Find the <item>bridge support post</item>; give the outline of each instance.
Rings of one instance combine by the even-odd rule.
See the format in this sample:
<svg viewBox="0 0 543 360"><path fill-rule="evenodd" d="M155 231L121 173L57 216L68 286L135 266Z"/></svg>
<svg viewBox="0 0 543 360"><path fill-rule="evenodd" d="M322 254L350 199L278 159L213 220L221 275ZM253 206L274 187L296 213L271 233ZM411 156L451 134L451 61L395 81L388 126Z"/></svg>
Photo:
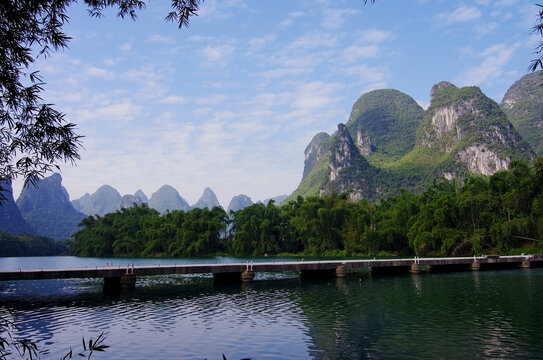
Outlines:
<svg viewBox="0 0 543 360"><path fill-rule="evenodd" d="M250 270L244 270L241 274L241 281L245 283L250 282L252 282L255 276L255 275L254 271Z"/></svg>
<svg viewBox="0 0 543 360"><path fill-rule="evenodd" d="M421 267L420 263L415 263L415 262L411 264L410 273L415 273L413 274L420 273L421 269Z"/></svg>
<svg viewBox="0 0 543 360"><path fill-rule="evenodd" d="M136 280L136 276L133 274L127 274L120 277L120 285L121 289L133 289L135 288Z"/></svg>
<svg viewBox="0 0 543 360"><path fill-rule="evenodd" d="M529 257L528 257L523 260L522 261L520 265L521 268L530 268L531 266L531 261Z"/></svg>
<svg viewBox="0 0 543 360"><path fill-rule="evenodd" d="M338 265L335 271L335 276L338 278L345 278L347 274L346 269L344 265Z"/></svg>
<svg viewBox="0 0 543 360"><path fill-rule="evenodd" d="M480 269L480 263L476 260L474 260L471 265L471 270L474 271L479 271Z"/></svg>

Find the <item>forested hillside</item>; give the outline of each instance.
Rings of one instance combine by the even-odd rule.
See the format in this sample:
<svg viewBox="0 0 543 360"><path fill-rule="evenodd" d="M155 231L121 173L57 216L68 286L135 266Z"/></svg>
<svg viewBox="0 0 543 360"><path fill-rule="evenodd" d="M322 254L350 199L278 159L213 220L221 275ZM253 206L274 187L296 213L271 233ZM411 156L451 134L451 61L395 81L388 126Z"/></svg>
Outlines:
<svg viewBox="0 0 543 360"><path fill-rule="evenodd" d="M528 161L534 159L534 152L511 123L505 112L476 86L459 88L448 82L442 81L432 87L430 107L425 111L408 95L392 89L375 90L362 95L353 106L349 120L345 125L340 123L336 132L331 135L320 133L313 138L305 151L305 163L302 180L288 200L295 200L298 195L309 196L335 192L347 192L351 198L376 201L397 193L400 188L419 193L428 187L434 179L442 177L462 182L472 174L491 175L500 170L507 169L511 161L518 160ZM511 117L521 114L528 108L534 108L530 115L535 120L531 122L531 139L537 137L536 128L541 126L540 117L534 118L539 107L532 107L541 97L533 99L526 88L534 87L533 82L511 93L506 103L517 112L510 112Z"/></svg>
<svg viewBox="0 0 543 360"><path fill-rule="evenodd" d="M168 212L162 215L145 205L115 212L104 216L88 217L82 222L83 228L74 235L71 250L74 255L91 256L200 256L220 253L241 256L258 256L284 254L325 255L367 255L384 254L407 255L464 255L496 253L502 254L543 251L543 156L531 163L512 161L509 170L502 170L489 177L471 175L461 187L454 181L437 181L419 195L405 191L376 203L371 203L366 200L354 201L346 194L334 193L320 197L298 198L278 208L271 202L266 205L258 203L228 214L220 207Z"/></svg>

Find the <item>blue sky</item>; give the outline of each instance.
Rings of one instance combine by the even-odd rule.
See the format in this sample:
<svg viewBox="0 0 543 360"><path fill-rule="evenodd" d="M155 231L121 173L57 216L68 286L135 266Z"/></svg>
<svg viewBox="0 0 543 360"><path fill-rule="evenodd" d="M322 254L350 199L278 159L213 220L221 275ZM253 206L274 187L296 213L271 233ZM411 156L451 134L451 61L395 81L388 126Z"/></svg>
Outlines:
<svg viewBox="0 0 543 360"><path fill-rule="evenodd" d="M383 0L366 5L360 0L206 0L188 29L163 21L169 10L169 1L152 1L135 21L119 19L109 10L102 19L90 18L82 5L72 6L69 11L70 21L64 31L73 38L68 49L35 63L46 82L44 98L66 114L84 136L81 157L76 166L62 165L63 183L73 200L106 184L113 186L123 195L141 189L149 196L164 184L173 185L191 205L196 202L207 185L214 190L223 206L227 206L232 196L243 193L255 201L282 194L290 194L298 185L302 176L305 147L317 132L335 132L338 123L345 123L355 100L370 89L395 88L410 95L424 107L429 106L431 85L443 80L462 86L477 85L489 96L499 103L510 85L526 73L539 39L531 30L536 20L537 8L529 1L506 0L498 1ZM16 197L20 191L21 181L14 183Z"/></svg>

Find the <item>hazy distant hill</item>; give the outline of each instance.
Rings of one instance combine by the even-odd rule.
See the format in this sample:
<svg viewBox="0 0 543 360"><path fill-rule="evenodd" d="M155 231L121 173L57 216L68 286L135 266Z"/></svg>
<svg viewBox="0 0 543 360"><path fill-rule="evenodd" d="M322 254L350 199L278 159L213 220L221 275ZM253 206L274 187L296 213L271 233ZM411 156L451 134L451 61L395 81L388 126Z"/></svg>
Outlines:
<svg viewBox="0 0 543 360"><path fill-rule="evenodd" d="M144 203L148 203L149 201L148 197L145 194L142 190L137 190L135 194L134 192L134 196L139 197L142 201Z"/></svg>
<svg viewBox="0 0 543 360"><path fill-rule="evenodd" d="M347 125L339 124L338 131L331 135L320 133L315 136L305 150L305 164L301 183L289 198L335 192L348 192L353 199L365 198L374 201L393 194L401 188L420 192L435 178L443 177L462 181L470 174L490 175L502 169L507 169L511 160L530 160L535 154L508 120L506 115L495 102L483 94L478 87L459 88L448 82L440 82L431 89L431 104L425 112L407 95L394 90L378 90L365 94L354 105Z"/></svg>
<svg viewBox="0 0 543 360"><path fill-rule="evenodd" d="M219 207L221 206L214 192L208 187L206 187L203 193L197 202L191 207L194 208L206 208L211 209L216 206Z"/></svg>
<svg viewBox="0 0 543 360"><path fill-rule="evenodd" d="M277 206L289 196L287 195L280 195L270 198L268 198L263 200L262 203L266 205L268 204L270 200L273 200L275 205Z"/></svg>
<svg viewBox="0 0 543 360"><path fill-rule="evenodd" d="M91 195L85 194L82 198L78 199L79 202L78 207L80 211L87 215L103 215L114 212L120 209L121 195L116 189L108 185L104 185L99 188Z"/></svg>
<svg viewBox="0 0 543 360"><path fill-rule="evenodd" d="M37 186L28 185L24 187L19 197L16 202L25 220L36 230L38 234L59 240L69 238L76 231L80 222L86 215L75 210L70 202L68 193L62 185L62 177L58 174L54 174L47 178L38 180Z"/></svg>
<svg viewBox="0 0 543 360"><path fill-rule="evenodd" d="M134 206L138 206L142 205L143 202L141 198L137 196L128 194L128 195L123 195L120 201L120 208L130 208Z"/></svg>
<svg viewBox="0 0 543 360"><path fill-rule="evenodd" d="M2 187L8 191L2 193L6 199L0 206L0 229L8 232L12 234L20 234L25 233L32 234L36 234L36 230L25 221L14 199L11 181L2 182Z"/></svg>
<svg viewBox="0 0 543 360"><path fill-rule="evenodd" d="M190 210L190 205L181 197L176 189L169 185L163 185L157 192L153 193L148 203L149 207L154 209L160 212L160 213L164 213L169 210L182 210L186 211Z"/></svg>
<svg viewBox="0 0 543 360"><path fill-rule="evenodd" d="M227 213L231 211L235 211L240 210L248 206L254 205L251 199L247 195L239 194L241 195L234 196L231 200L229 204L227 209Z"/></svg>
<svg viewBox="0 0 543 360"><path fill-rule="evenodd" d="M501 109L507 114L509 120L515 127L522 136L525 141L531 146L537 155L543 155L543 88L541 85L543 82L543 71L527 74L513 84L506 93L500 105Z"/></svg>
<svg viewBox="0 0 543 360"><path fill-rule="evenodd" d="M83 196L78 199L72 200L71 202L73 207L78 211L83 212L83 210L88 203L89 199L90 199L90 195L89 193L85 193Z"/></svg>

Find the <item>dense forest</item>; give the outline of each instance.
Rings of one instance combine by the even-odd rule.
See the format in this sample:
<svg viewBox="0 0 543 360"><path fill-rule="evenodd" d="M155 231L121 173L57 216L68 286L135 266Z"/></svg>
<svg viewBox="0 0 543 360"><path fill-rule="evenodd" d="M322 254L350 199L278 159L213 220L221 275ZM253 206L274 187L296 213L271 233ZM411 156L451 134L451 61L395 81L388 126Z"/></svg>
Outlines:
<svg viewBox="0 0 543 360"><path fill-rule="evenodd" d="M68 241L59 241L43 236L38 235L22 234L15 235L4 231L0 231L0 254L5 257L20 256L46 256L59 255L68 253Z"/></svg>
<svg viewBox="0 0 543 360"><path fill-rule="evenodd" d="M365 200L354 202L345 194L333 194L316 197L298 198L279 207L270 201L267 205L259 203L228 214L221 208L174 211L162 215L144 205L118 211L102 216L90 216L82 221L82 228L72 236L71 251L76 256L156 256L179 257L224 254L238 256L258 256L288 254L319 255L392 255L447 256L452 255L532 253L543 252L543 156L531 163L512 161L509 170L499 172L489 177L470 176L462 185L444 179L437 181L421 194L413 194L405 191L376 203L371 203Z"/></svg>

